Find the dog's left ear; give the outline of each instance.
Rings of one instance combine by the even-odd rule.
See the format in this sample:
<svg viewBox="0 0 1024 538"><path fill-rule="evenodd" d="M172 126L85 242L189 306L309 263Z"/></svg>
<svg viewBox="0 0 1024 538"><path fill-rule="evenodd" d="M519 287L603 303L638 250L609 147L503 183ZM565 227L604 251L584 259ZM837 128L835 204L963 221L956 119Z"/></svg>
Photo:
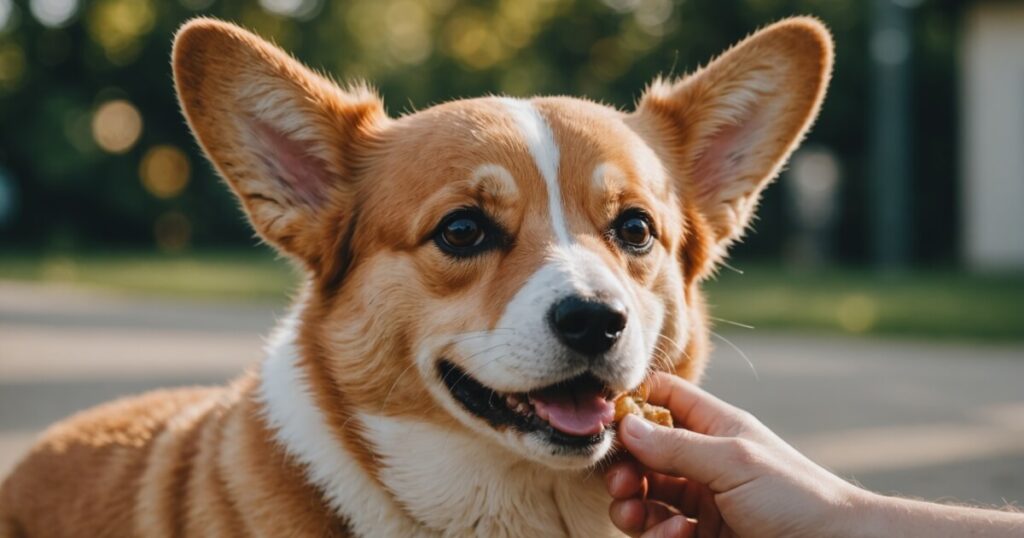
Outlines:
<svg viewBox="0 0 1024 538"><path fill-rule="evenodd" d="M752 216L762 189L776 175L815 119L823 99L832 68L833 46L830 34L818 20L802 17L784 20L755 33L695 73L676 81L657 80L646 91L629 121L660 155L676 184L680 196L697 211L702 222L688 224L708 229L713 244L703 263L710 265L722 257L728 245L741 236ZM693 271L704 272L711 267L696 267Z"/></svg>

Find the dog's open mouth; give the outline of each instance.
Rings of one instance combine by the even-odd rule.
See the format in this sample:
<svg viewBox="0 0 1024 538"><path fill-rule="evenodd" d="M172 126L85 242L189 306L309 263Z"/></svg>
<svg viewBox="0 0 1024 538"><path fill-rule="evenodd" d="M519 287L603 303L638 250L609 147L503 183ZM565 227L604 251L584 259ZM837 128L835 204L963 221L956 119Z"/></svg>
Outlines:
<svg viewBox="0 0 1024 538"><path fill-rule="evenodd" d="M613 423L615 408L612 402L614 395L599 379L587 373L550 386L524 393L504 393L488 388L449 361L443 360L438 363L438 372L442 381L456 400L472 413L486 420L494 427L510 426L522 432L540 432L551 442L572 447L585 447L600 443L604 437L606 428Z"/></svg>

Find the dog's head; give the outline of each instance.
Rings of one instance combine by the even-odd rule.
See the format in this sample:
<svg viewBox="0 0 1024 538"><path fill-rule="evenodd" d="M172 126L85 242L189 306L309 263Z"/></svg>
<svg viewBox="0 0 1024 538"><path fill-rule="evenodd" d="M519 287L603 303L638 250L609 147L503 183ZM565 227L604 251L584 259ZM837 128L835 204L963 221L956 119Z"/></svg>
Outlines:
<svg viewBox="0 0 1024 538"><path fill-rule="evenodd" d="M454 101L392 120L377 96L364 86L341 88L255 36L232 25L200 18L187 24L176 37L173 68L180 101L202 147L236 193L260 236L302 264L310 275L302 307L299 344L318 403L358 433L357 413L397 415L468 430L518 455L556 467L583 467L603 458L612 443L610 396L636 388L652 370L669 370L693 379L703 370L707 337L699 285L747 226L763 187L773 178L815 118L827 84L832 62L831 38L819 22L805 18L786 20L756 33L697 72L676 81L655 80L632 113L573 98L512 99L495 97Z"/></svg>

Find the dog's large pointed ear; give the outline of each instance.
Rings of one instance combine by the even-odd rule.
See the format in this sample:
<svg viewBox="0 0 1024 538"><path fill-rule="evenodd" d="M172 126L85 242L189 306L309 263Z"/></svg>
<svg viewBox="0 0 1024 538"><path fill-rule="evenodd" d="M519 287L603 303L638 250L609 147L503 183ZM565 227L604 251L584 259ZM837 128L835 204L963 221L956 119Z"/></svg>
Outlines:
<svg viewBox="0 0 1024 538"><path fill-rule="evenodd" d="M333 255L320 237L327 220L349 219L354 196L351 180L352 167L372 133L387 120L380 99L367 88L344 90L257 36L234 25L210 19L195 19L185 24L176 35L173 52L173 71L178 97L189 124L206 154L236 193L256 231L272 245L316 268L320 257Z"/></svg>
<svg viewBox="0 0 1024 538"><path fill-rule="evenodd" d="M761 190L776 175L815 119L823 99L832 68L833 46L829 31L818 21L811 18L794 18L782 21L756 32L695 73L675 81L656 80L646 91L630 121L661 156L677 184L680 195L704 222L694 224L709 230L713 245L707 258L711 263L723 256L728 244L740 237L752 216Z"/></svg>

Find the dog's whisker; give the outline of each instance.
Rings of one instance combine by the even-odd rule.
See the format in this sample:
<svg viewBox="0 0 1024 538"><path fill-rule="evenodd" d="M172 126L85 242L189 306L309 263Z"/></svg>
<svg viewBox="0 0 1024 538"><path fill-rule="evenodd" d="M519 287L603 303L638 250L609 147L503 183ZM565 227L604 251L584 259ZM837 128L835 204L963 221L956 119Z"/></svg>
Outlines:
<svg viewBox="0 0 1024 538"><path fill-rule="evenodd" d="M718 260L718 264L740 275L745 275L744 271L733 266L722 260Z"/></svg>
<svg viewBox="0 0 1024 538"><path fill-rule="evenodd" d="M754 376L755 380L759 380L759 375L753 363L741 348L725 337L714 331L709 331L711 335L717 337L735 350L746 362L749 366Z"/></svg>
<svg viewBox="0 0 1024 538"><path fill-rule="evenodd" d="M409 370L416 366L416 362L411 362L396 378L389 389L380 407L379 412L383 412L386 407L389 400L392 394L402 378Z"/></svg>
<svg viewBox="0 0 1024 538"><path fill-rule="evenodd" d="M709 320L710 319L724 323L734 326L747 329L755 329L755 326L734 321L722 318L717 317L709 316Z"/></svg>
<svg viewBox="0 0 1024 538"><path fill-rule="evenodd" d="M464 371L458 379L452 383L451 387L453 388L463 381L470 372L475 372L499 359L501 357L495 357L495 358L482 364L474 370L468 371ZM501 343L471 355L466 358L467 361L497 349L510 346L510 343ZM447 378L450 372L443 377L442 378L442 382L447 382Z"/></svg>

